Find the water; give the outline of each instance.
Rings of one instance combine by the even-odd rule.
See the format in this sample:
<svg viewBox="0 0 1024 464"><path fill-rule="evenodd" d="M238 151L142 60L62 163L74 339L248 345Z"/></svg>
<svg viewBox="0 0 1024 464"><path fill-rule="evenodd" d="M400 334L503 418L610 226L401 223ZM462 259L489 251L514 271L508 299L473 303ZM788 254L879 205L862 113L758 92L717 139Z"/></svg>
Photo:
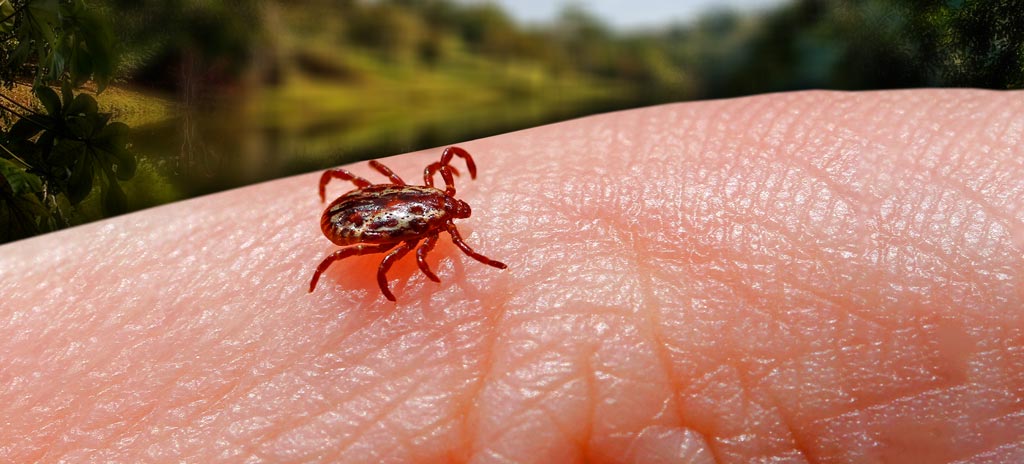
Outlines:
<svg viewBox="0 0 1024 464"><path fill-rule="evenodd" d="M407 111L401 109L318 118L305 115L298 124L292 119L268 120L251 111L235 109L221 109L204 113L186 113L169 120L132 129L132 148L139 158L139 174L124 186L129 195L130 209L134 210L305 172L315 171L342 164L446 145L585 115L628 107L630 102L621 99L605 98L581 102L559 102L528 100L476 107Z"/></svg>

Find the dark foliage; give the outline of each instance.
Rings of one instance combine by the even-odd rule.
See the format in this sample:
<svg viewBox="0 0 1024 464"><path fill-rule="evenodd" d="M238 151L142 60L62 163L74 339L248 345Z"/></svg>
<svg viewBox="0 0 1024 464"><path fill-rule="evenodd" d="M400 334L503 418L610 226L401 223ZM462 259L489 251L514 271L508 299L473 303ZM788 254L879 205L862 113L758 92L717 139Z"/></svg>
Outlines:
<svg viewBox="0 0 1024 464"><path fill-rule="evenodd" d="M87 7L83 1L27 0L19 3L0 2L0 34L7 34L7 39L0 43L0 58L4 58L2 82L8 90L18 81L31 80L41 111L35 110L0 91L0 108L13 122L0 135L0 225L0 243L69 225L69 217L61 207L75 207L89 195L98 179L103 212L108 215L122 213L126 208L126 197L118 183L134 176L135 157L127 148L127 125L110 121L110 115L99 112L95 98L86 93L74 93L76 87L92 80L100 91L110 82L115 64L114 40L109 28L97 11ZM61 90L60 95L49 86L57 84Z"/></svg>

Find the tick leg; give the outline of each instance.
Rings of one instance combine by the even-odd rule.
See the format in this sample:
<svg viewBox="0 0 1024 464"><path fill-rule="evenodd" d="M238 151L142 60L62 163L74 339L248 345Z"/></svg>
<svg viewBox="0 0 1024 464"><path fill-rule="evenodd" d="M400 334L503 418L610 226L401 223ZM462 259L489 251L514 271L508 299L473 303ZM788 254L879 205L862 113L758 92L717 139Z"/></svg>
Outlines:
<svg viewBox="0 0 1024 464"><path fill-rule="evenodd" d="M433 175L444 166L448 166L456 176L460 173L455 168L450 166L453 156L457 156L465 160L472 180L476 178L476 168L474 160L466 150L456 146L452 146L445 149L442 154L440 161L431 164L426 167L424 173L424 177L425 185L433 187ZM447 182L448 186L453 183Z"/></svg>
<svg viewBox="0 0 1024 464"><path fill-rule="evenodd" d="M424 177L425 185L433 187L433 177L435 173L439 170L442 165L440 162L434 162L426 167L424 173ZM455 167L448 165L448 168L454 176L459 176L460 173Z"/></svg>
<svg viewBox="0 0 1024 464"><path fill-rule="evenodd" d="M427 237L422 244L417 250L417 263L423 273L431 280L435 282L440 282L440 280L430 269L425 259L428 252L430 252L435 245L439 235L434 234Z"/></svg>
<svg viewBox="0 0 1024 464"><path fill-rule="evenodd" d="M466 161L468 170L472 179L475 179L476 175L476 167L472 157L466 150L456 146L447 147L443 152L440 162L441 165L449 165L453 155L458 156Z"/></svg>
<svg viewBox="0 0 1024 464"><path fill-rule="evenodd" d="M310 283L309 292L313 292L322 273L326 271L330 265L334 262L345 258L351 256L386 252L394 246L392 242L391 244L386 244L374 246L366 245L359 245L338 250L331 254L320 263L317 268Z"/></svg>
<svg viewBox="0 0 1024 464"><path fill-rule="evenodd" d="M393 184L402 185L407 185L404 181L389 168L383 164L375 160L371 160L369 163L371 167L372 167L382 174L389 178Z"/></svg>
<svg viewBox="0 0 1024 464"><path fill-rule="evenodd" d="M342 168L329 169L323 173L319 182L319 195L323 203L325 200L325 187L331 179L338 179L350 181L358 188L363 188L371 185L371 183L362 177L357 176Z"/></svg>
<svg viewBox="0 0 1024 464"><path fill-rule="evenodd" d="M447 230L451 236L453 241L463 252L482 263L501 269L506 269L507 265L501 262L494 260L492 260L476 252L464 242L455 225L452 221L447 222Z"/></svg>
<svg viewBox="0 0 1024 464"><path fill-rule="evenodd" d="M417 241L405 242L401 245L393 249L381 262L377 275L379 287L386 298L393 302L397 300L389 289L387 281L386 274L394 262L401 258L411 250L417 243Z"/></svg>
<svg viewBox="0 0 1024 464"><path fill-rule="evenodd" d="M454 197L456 193L453 176L449 166L443 165L440 168L441 175L445 182L446 186L445 192L448 197Z"/></svg>

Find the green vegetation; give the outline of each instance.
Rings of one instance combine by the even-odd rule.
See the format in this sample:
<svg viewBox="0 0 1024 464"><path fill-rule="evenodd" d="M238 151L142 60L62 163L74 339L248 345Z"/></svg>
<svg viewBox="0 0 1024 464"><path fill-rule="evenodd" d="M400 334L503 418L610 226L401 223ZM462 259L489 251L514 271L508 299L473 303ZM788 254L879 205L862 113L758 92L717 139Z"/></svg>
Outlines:
<svg viewBox="0 0 1024 464"><path fill-rule="evenodd" d="M0 136L0 241L6 241L69 225L76 216L65 211L78 205L96 188L100 191L102 212L107 215L121 213L127 209L127 200L119 182L133 178L136 165L135 155L127 149L127 125L112 122L109 114L101 113L94 97L86 93L76 93L73 89L91 80L101 91L111 79L114 65L113 38L103 19L80 0L58 2L41 0L13 3L8 0L0 0L0 35L6 38L0 44L0 56L4 61L0 82L10 89L17 78L31 76L34 95L38 103L34 108L0 92L0 108L8 125ZM57 84L60 94L50 87Z"/></svg>
<svg viewBox="0 0 1024 464"><path fill-rule="evenodd" d="M646 31L616 32L581 8L568 8L555 23L536 28L519 26L495 5L447 0L167 0L159 2L128 0L0 0L0 163L0 243L105 216L258 181L372 157L437 146L597 112L666 102L810 88L857 89L934 86L1024 87L1024 4L1019 0L972 1L964 0L801 0L755 15L713 10L695 22Z"/></svg>

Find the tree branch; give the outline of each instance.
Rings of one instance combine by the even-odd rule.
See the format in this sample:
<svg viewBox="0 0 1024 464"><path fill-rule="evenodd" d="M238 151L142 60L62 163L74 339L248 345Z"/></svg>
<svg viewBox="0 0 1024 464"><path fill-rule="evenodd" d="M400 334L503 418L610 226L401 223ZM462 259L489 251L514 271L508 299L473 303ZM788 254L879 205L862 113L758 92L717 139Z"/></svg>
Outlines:
<svg viewBox="0 0 1024 464"><path fill-rule="evenodd" d="M30 169L34 169L34 167L21 158L15 154L3 144L0 144L0 149L13 159L21 163L26 167Z"/></svg>

